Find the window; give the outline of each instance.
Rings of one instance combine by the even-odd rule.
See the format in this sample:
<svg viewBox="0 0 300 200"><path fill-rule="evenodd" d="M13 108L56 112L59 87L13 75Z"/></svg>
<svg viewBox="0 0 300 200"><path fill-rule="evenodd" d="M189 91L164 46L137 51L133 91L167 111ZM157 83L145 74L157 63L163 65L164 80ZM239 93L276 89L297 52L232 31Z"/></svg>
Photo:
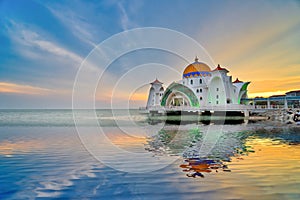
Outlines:
<svg viewBox="0 0 300 200"><path fill-rule="evenodd" d="M202 89L200 89L200 93L202 93Z"/></svg>
<svg viewBox="0 0 300 200"><path fill-rule="evenodd" d="M217 100L219 97L219 95L216 95Z"/></svg>
<svg viewBox="0 0 300 200"><path fill-rule="evenodd" d="M216 104L219 104L219 101L216 101Z"/></svg>
<svg viewBox="0 0 300 200"><path fill-rule="evenodd" d="M200 78L199 83L202 84L202 79L201 80Z"/></svg>
<svg viewBox="0 0 300 200"><path fill-rule="evenodd" d="M219 91L219 88L216 88L216 91Z"/></svg>
<svg viewBox="0 0 300 200"><path fill-rule="evenodd" d="M184 84L185 84L184 80L183 83Z"/></svg>
<svg viewBox="0 0 300 200"><path fill-rule="evenodd" d="M204 98L200 97L200 101L202 101L202 99Z"/></svg>
<svg viewBox="0 0 300 200"><path fill-rule="evenodd" d="M190 84L193 85L193 80L190 80Z"/></svg>
<svg viewBox="0 0 300 200"><path fill-rule="evenodd" d="M199 93L199 89L197 89L196 92Z"/></svg>

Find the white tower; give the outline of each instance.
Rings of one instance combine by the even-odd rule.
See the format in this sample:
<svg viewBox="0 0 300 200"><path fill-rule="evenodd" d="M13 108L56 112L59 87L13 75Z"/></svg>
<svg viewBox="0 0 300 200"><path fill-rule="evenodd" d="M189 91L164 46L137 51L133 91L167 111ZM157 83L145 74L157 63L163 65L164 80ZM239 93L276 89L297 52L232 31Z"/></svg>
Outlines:
<svg viewBox="0 0 300 200"><path fill-rule="evenodd" d="M148 97L147 106L146 108L148 109L153 106L160 106L162 97L163 97L164 89L162 85L163 83L159 81L157 79L151 83L151 88L150 88Z"/></svg>

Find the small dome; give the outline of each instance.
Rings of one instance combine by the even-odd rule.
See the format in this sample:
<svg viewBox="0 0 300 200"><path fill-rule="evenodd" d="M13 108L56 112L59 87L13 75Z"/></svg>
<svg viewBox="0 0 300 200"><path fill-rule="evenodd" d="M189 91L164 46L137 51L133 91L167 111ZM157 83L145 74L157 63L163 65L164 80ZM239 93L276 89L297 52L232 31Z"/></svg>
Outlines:
<svg viewBox="0 0 300 200"><path fill-rule="evenodd" d="M198 61L198 60L197 56L194 63L188 65L185 69L183 73L183 77L191 76L192 74L192 76L197 75L198 77L201 73L202 72L209 72L211 71L210 67L206 64Z"/></svg>
<svg viewBox="0 0 300 200"><path fill-rule="evenodd" d="M233 83L243 83L243 81L241 81L237 78Z"/></svg>
<svg viewBox="0 0 300 200"><path fill-rule="evenodd" d="M217 67L217 68L212 71L226 71L228 74L229 71L225 68L220 67L219 63Z"/></svg>
<svg viewBox="0 0 300 200"><path fill-rule="evenodd" d="M149 84L164 84L161 82L156 78L157 79Z"/></svg>

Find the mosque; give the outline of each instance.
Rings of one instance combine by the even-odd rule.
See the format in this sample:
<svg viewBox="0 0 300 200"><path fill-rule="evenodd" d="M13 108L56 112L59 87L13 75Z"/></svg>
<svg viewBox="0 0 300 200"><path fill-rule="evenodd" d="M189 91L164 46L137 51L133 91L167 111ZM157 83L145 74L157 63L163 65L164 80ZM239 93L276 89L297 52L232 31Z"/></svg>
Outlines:
<svg viewBox="0 0 300 200"><path fill-rule="evenodd" d="M247 99L247 88L250 82L244 82L237 79L232 82L232 76L227 75L229 71L225 68L223 68L219 65L213 69L203 62L199 62L198 58L196 57L194 62L188 65L183 72L182 79L172 83L165 89L160 81L156 79L151 85L146 108L149 110L153 109L176 108L192 108L198 110L209 108L213 108L217 109L223 107L237 107L242 106L242 99Z"/></svg>

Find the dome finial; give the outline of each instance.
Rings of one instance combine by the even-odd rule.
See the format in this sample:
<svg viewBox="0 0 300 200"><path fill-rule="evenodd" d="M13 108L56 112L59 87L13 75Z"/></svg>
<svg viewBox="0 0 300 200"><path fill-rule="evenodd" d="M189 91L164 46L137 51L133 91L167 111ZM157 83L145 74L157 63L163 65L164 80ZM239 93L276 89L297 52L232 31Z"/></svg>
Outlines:
<svg viewBox="0 0 300 200"><path fill-rule="evenodd" d="M195 56L195 62L199 62L197 61L199 60L197 56Z"/></svg>

